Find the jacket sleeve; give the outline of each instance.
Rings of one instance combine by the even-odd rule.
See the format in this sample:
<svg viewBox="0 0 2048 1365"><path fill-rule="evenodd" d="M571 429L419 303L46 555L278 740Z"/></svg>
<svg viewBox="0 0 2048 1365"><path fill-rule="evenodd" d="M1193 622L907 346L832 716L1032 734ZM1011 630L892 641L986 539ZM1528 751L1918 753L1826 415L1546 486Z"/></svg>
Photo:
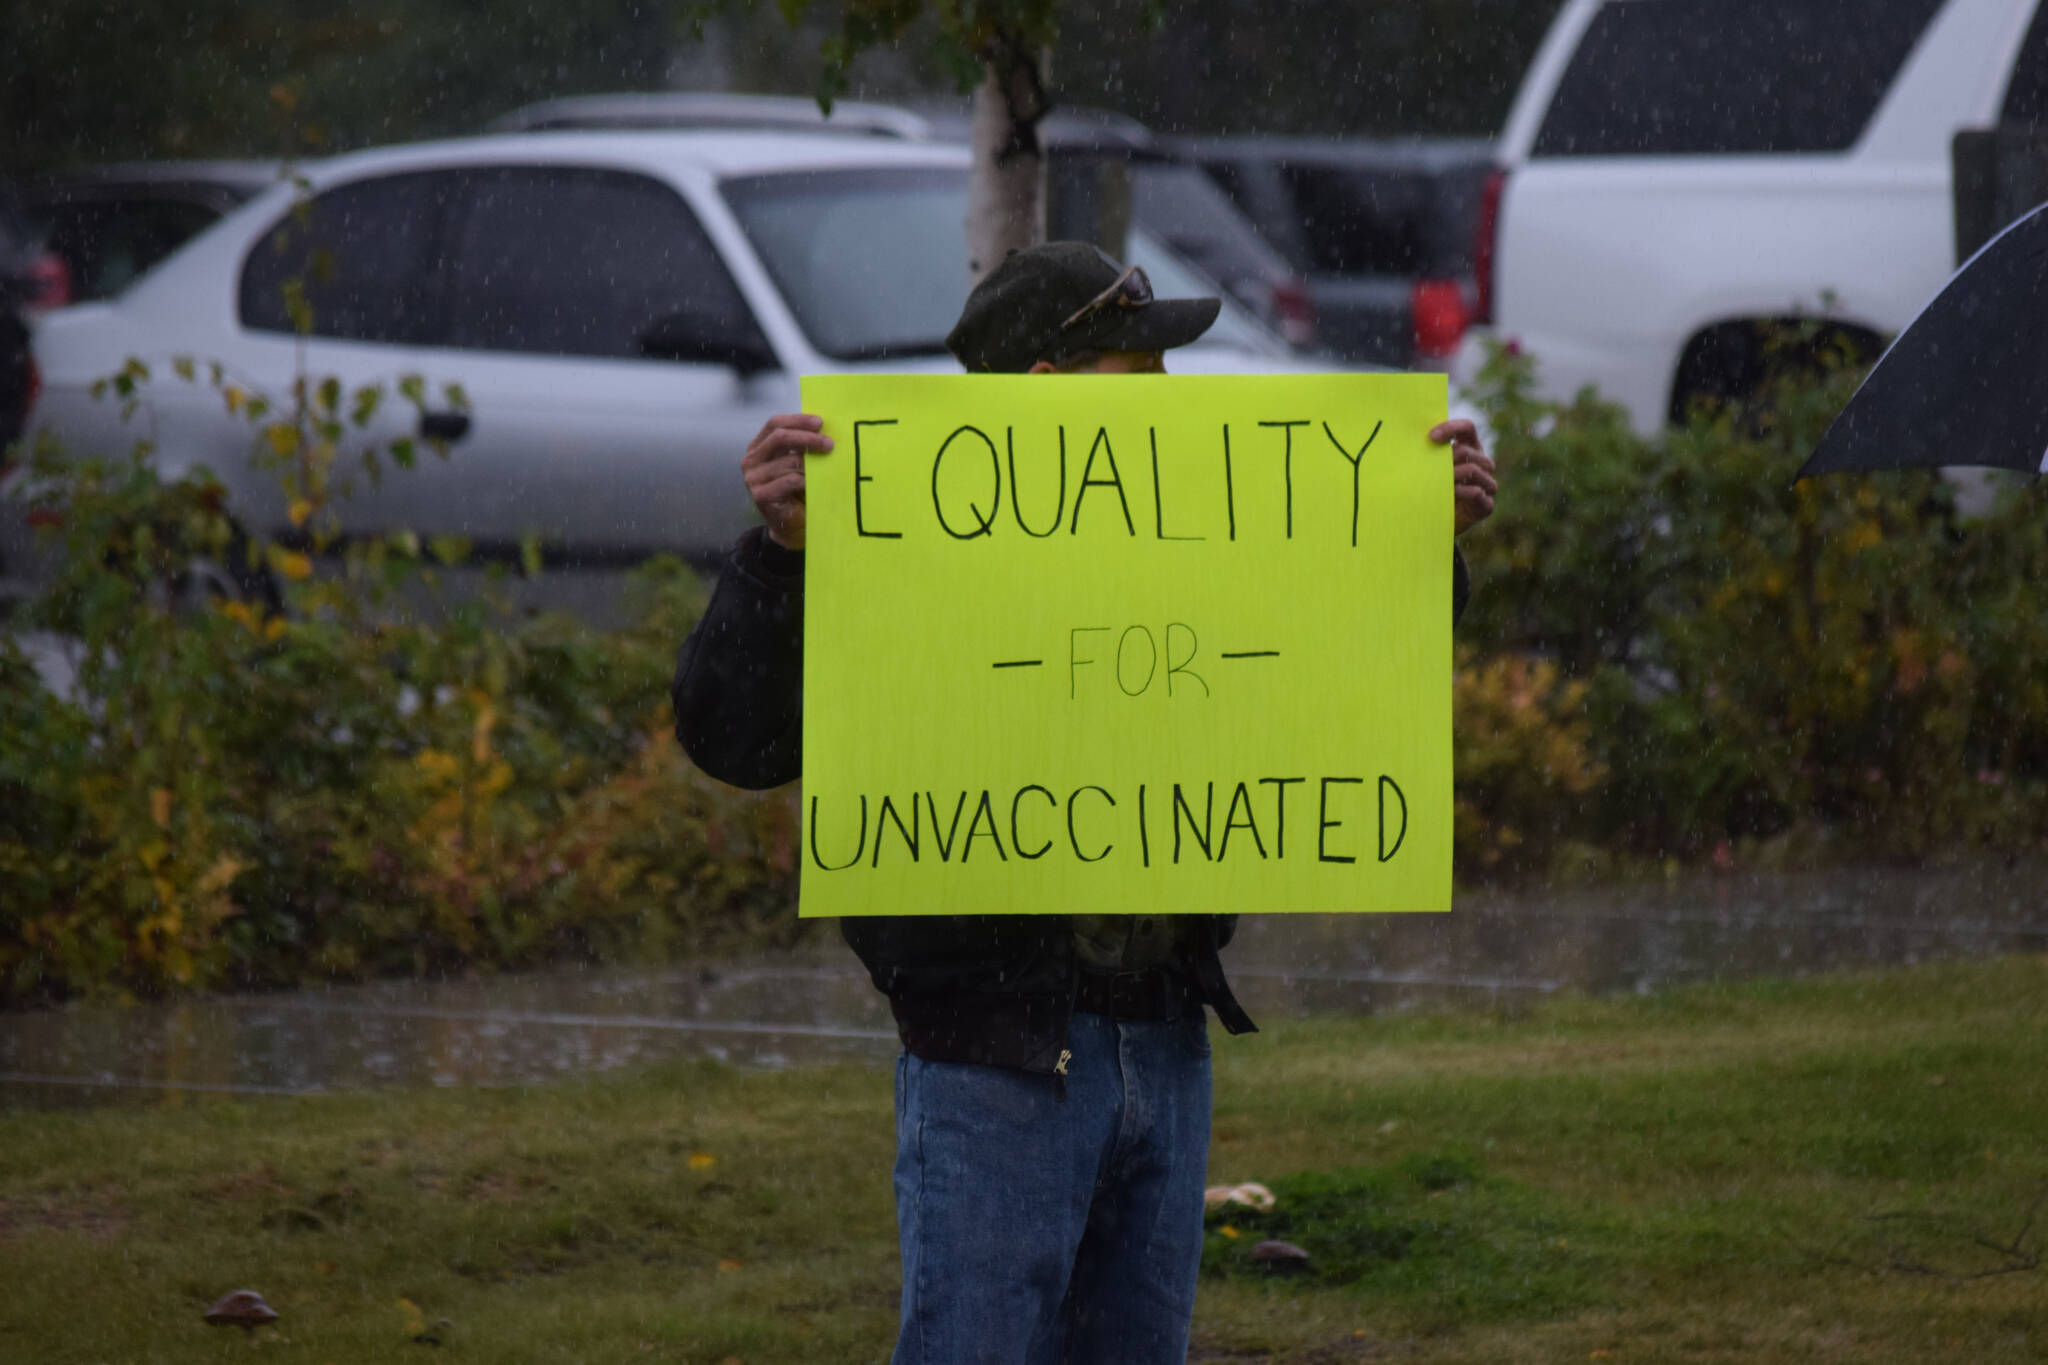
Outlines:
<svg viewBox="0 0 2048 1365"><path fill-rule="evenodd" d="M1459 622L1469 602L1472 590L1472 584L1469 568L1460 551L1454 545L1453 582L1453 627Z"/></svg>
<svg viewBox="0 0 2048 1365"><path fill-rule="evenodd" d="M759 790L795 780L800 773L803 599L803 555L775 545L758 526L743 534L722 569L710 603L681 648L671 692L678 740L694 762L707 774L735 786Z"/></svg>

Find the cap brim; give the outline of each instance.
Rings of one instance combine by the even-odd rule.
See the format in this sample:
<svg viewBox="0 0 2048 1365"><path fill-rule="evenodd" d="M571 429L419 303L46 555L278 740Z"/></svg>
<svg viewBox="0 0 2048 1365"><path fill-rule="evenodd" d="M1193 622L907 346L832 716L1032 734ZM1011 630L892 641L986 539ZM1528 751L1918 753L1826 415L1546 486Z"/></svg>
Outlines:
<svg viewBox="0 0 2048 1365"><path fill-rule="evenodd" d="M1217 298L1161 299L1141 308L1111 311L1098 323L1078 329L1064 349L1141 352L1163 352L1197 341L1214 323L1220 312L1221 300Z"/></svg>

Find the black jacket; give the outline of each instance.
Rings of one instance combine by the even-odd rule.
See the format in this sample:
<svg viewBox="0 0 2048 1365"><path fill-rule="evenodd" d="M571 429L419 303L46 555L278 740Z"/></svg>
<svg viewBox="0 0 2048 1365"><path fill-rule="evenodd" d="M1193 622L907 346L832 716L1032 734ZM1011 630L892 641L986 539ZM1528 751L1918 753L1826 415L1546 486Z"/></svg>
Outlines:
<svg viewBox="0 0 2048 1365"><path fill-rule="evenodd" d="M842 934L890 1002L906 1049L928 1060L978 1062L1049 1074L1060 1070L1078 969L1070 919L1062 915L853 917L841 920ZM753 790L781 785L801 775L803 555L777 547L758 526L741 537L723 569L710 604L681 649L672 691L678 740L701 769L721 781ZM1202 916L1190 965L1198 994L1231 1033L1255 1031L1225 980L1218 953L1234 933L1236 916ZM1469 589L1461 558L1455 564L1455 612L1461 614Z"/></svg>

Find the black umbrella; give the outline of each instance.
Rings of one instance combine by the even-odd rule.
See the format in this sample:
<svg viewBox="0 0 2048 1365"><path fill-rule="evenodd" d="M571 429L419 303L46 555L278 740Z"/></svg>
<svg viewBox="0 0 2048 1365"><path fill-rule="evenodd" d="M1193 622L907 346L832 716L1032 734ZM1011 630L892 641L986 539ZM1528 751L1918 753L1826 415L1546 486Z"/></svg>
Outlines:
<svg viewBox="0 0 2048 1365"><path fill-rule="evenodd" d="M2048 472L2048 205L2041 206L1989 242L1959 270L1886 351L1796 477L1843 471L1964 465L1999 467L2033 474Z"/></svg>

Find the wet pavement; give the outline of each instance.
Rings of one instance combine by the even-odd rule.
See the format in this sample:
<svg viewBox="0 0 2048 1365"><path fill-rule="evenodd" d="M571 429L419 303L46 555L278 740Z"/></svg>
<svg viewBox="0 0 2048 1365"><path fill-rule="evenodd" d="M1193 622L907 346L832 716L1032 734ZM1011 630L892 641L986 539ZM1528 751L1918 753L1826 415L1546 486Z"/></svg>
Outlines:
<svg viewBox="0 0 2048 1365"><path fill-rule="evenodd" d="M886 1005L829 930L804 957L642 971L572 971L442 982L402 982L125 1008L87 1007L0 1014L0 1106L93 1103L194 1094L295 1094L364 1087L519 1085L685 1058L767 1068L839 1059L885 1064L896 1050ZM1467 895L1445 916L1266 916L1246 918L1225 962L1254 1018L1460 1006L1511 1007L1561 991L1643 992L1694 980L1797 975L1850 967L2048 950L2047 865L1904 872L1874 870L1710 876L1631 886Z"/></svg>

